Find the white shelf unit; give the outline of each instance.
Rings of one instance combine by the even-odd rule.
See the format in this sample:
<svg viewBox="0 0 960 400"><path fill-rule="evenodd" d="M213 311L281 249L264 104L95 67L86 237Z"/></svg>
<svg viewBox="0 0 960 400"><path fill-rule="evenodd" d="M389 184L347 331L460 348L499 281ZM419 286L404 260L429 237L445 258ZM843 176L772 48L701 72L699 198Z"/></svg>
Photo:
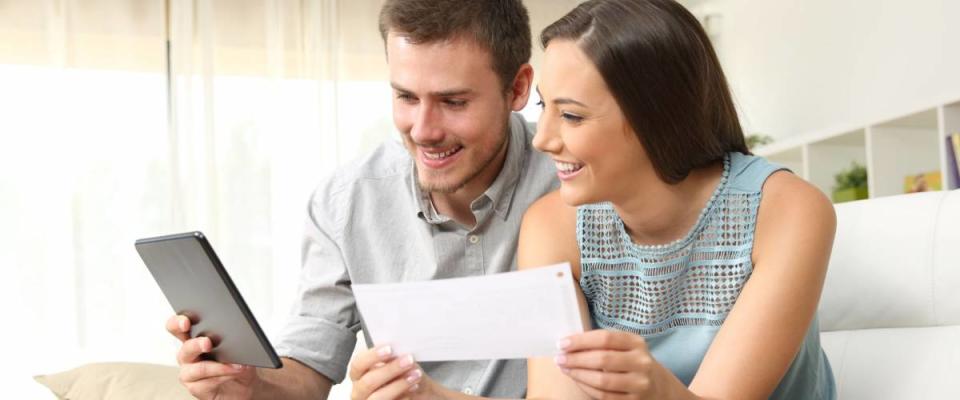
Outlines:
<svg viewBox="0 0 960 400"><path fill-rule="evenodd" d="M948 164L948 136L953 133L960 133L960 99L925 108L893 118L859 126L850 126L802 135L755 149L754 153L787 167L819 188L829 196L834 185L834 176L843 170L850 168L854 162L867 167L869 198L904 194L904 181L907 176L937 171L941 174L941 187L950 190L960 187L960 183L952 179L949 168L957 168Z"/></svg>

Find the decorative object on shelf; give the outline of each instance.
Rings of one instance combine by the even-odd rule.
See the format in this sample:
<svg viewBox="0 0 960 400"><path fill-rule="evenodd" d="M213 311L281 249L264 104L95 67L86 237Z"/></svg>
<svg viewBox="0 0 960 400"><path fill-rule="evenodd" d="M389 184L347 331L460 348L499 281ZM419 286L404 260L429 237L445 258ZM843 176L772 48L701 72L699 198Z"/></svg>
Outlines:
<svg viewBox="0 0 960 400"><path fill-rule="evenodd" d="M910 175L904 178L904 193L911 193L931 191L938 191L942 189L941 180L941 172L938 170L914 175Z"/></svg>
<svg viewBox="0 0 960 400"><path fill-rule="evenodd" d="M946 141L947 165L948 175L953 178L948 181L948 185L953 184L952 189L960 188L960 131L947 136Z"/></svg>
<svg viewBox="0 0 960 400"><path fill-rule="evenodd" d="M773 138L767 135L758 133L754 133L746 136L745 138L747 147L752 150L753 148L769 144L773 142Z"/></svg>
<svg viewBox="0 0 960 400"><path fill-rule="evenodd" d="M864 199L868 198L867 179L867 172L865 167L854 161L850 168L842 171L834 176L835 182L832 193L832 200L836 203Z"/></svg>

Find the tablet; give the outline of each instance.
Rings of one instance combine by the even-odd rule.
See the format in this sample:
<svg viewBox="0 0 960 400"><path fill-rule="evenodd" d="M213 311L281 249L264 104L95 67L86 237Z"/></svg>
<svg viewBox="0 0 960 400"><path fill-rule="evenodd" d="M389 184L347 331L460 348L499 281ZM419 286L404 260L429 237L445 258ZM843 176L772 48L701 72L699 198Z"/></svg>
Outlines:
<svg viewBox="0 0 960 400"><path fill-rule="evenodd" d="M280 368L282 364L262 330L202 232L185 233L137 240L135 244L136 249L165 296L177 314L187 316L192 322L190 337L206 336L211 339L213 346L211 353L204 354L204 358L226 363L232 363L271 368Z"/></svg>

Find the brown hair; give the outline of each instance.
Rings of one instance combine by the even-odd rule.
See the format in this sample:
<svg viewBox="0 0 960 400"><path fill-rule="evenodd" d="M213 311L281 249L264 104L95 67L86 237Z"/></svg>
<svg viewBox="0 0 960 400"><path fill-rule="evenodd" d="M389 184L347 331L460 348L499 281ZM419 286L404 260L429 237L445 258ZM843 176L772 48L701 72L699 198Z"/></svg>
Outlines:
<svg viewBox="0 0 960 400"><path fill-rule="evenodd" d="M592 0L581 4L542 32L541 43L544 48L554 39L577 40L579 47L595 65L647 153L659 177L667 183L676 183L687 177L691 170L705 166L722 158L726 152L735 151L750 155L728 86L715 52L698 20L682 6L671 0Z"/></svg>
<svg viewBox="0 0 960 400"><path fill-rule="evenodd" d="M382 38L386 41L388 32L400 33L414 43L426 43L453 38L460 35L473 39L482 47L490 51L494 70L498 75L505 91L510 86L520 67L529 61L532 47L528 12L520 0L387 0L381 10L380 14L379 27Z"/></svg>

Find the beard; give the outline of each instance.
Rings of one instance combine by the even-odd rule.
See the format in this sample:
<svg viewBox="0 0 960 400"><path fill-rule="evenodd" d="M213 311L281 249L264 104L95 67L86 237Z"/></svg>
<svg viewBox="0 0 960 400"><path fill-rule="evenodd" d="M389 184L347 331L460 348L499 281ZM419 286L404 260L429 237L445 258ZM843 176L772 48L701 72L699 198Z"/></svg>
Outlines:
<svg viewBox="0 0 960 400"><path fill-rule="evenodd" d="M482 162L468 164L472 160L463 159L468 163L466 172L461 179L450 182L444 182L440 179L423 179L428 177L437 178L442 178L450 173L449 172L439 171L421 171L414 163L419 189L424 193L430 193L447 194L456 192L461 189L474 180L486 170L502 152L504 152L509 143L509 138L511 134L509 130L509 117L500 134L501 140L494 145L488 154L481 154ZM467 150L466 146L461 151Z"/></svg>

